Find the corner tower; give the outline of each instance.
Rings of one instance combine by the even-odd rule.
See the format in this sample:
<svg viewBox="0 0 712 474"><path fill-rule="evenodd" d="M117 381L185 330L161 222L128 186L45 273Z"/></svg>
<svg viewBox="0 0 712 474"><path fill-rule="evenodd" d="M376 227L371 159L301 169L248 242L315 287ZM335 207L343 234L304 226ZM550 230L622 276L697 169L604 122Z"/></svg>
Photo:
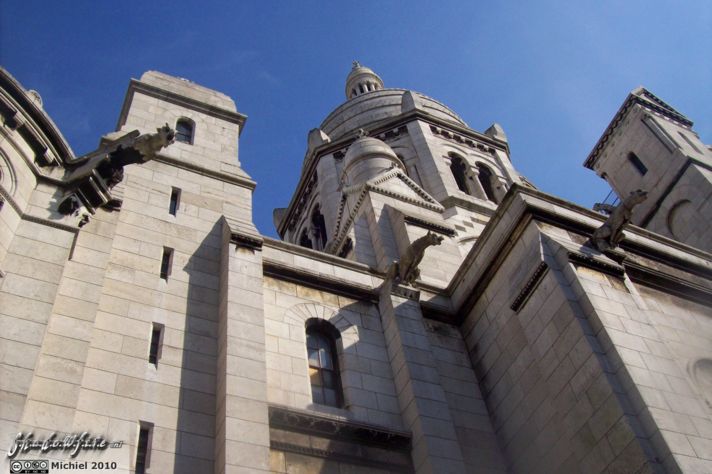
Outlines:
<svg viewBox="0 0 712 474"><path fill-rule="evenodd" d="M310 132L300 181L288 207L275 210L275 225L284 240L358 261L382 270L394 259L398 259L410 243L430 230L448 237L442 246L430 251L433 255L442 253L436 262L424 265L423 279L432 283L443 282L446 274L455 270L460 259L470 249L511 184L524 182L511 163L506 135L499 125L494 124L483 133L473 130L454 112L442 103L415 91L385 87L381 78L371 69L355 62L345 81L346 101L329 114L319 127Z"/></svg>
<svg viewBox="0 0 712 474"><path fill-rule="evenodd" d="M630 93L586 160L584 165L606 180L621 200L637 189L648 191L648 199L634 210L631 223L712 253L712 152L709 145L704 145L692 128L692 121L644 88L640 87Z"/></svg>

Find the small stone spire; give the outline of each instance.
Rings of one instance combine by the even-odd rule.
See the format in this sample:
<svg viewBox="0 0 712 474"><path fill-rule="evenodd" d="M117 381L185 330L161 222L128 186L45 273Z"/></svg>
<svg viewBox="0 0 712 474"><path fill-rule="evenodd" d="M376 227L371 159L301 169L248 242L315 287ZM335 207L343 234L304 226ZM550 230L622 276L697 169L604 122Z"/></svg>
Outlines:
<svg viewBox="0 0 712 474"><path fill-rule="evenodd" d="M358 61L354 60L352 64L352 68L347 78L346 83L345 92L347 99L352 99L366 93L383 89L384 85L382 80L374 71L367 67L361 65Z"/></svg>

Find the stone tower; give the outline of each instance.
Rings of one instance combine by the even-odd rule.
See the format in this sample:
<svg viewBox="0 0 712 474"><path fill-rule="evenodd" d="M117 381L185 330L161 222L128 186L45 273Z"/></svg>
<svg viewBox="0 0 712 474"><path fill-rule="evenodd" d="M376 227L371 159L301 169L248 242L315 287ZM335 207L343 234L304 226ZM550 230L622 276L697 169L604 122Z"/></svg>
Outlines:
<svg viewBox="0 0 712 474"><path fill-rule="evenodd" d="M522 180L510 161L507 139L501 127L495 123L483 133L472 130L461 118L446 106L420 93L403 89L385 88L382 79L370 69L355 62L346 80L346 102L339 106L315 129L310 132L300 182L288 208L275 210L275 224L284 240L351 259L382 270L403 254L410 243L430 230L449 236L442 246L430 252L422 276L425 281L441 285L471 247L508 189Z"/></svg>
<svg viewBox="0 0 712 474"><path fill-rule="evenodd" d="M621 200L639 188L648 192L648 199L635 209L632 220L634 224L708 252L712 251L712 152L708 145L703 144L692 128L693 122L644 88L640 87L630 93L587 159L584 165L606 180Z"/></svg>

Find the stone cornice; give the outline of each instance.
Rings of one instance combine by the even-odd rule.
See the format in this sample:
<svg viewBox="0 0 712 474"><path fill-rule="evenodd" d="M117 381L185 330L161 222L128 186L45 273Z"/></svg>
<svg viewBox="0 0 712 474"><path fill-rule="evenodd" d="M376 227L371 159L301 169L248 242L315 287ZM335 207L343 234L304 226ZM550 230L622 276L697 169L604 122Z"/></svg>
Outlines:
<svg viewBox="0 0 712 474"><path fill-rule="evenodd" d="M535 190L514 184L511 189L456 273L445 291L451 298L460 284L465 283L465 277L485 247L489 246L486 259L477 263L479 269L459 301L452 301L459 318L463 318L482 293L527 225L533 220L549 224L589 238L595 229L603 223L605 217L595 212ZM624 268L635 268L638 274L643 274L646 267L659 266L658 271L686 288L692 288L700 295L700 285L690 286L689 281L698 277L712 279L712 255L637 227L627 226L624 239L620 244ZM610 264L601 267L601 259L580 258L570 252L569 257L572 262L592 267L610 274L621 275L620 267ZM647 266L642 264L635 265L625 264L631 259L635 260L637 255L644 256L649 262ZM496 228L503 225L509 225L503 235L498 235L497 242L490 241ZM683 273L674 276L669 269L677 269ZM662 281L660 276L656 276L657 281Z"/></svg>
<svg viewBox="0 0 712 474"><path fill-rule="evenodd" d="M269 427L308 434L323 436L396 451L409 452L411 447L411 433L353 420L349 420L342 417L297 409L289 407L270 404L268 408L269 412Z"/></svg>
<svg viewBox="0 0 712 474"><path fill-rule="evenodd" d="M119 118L117 125L118 131L124 123L126 119L134 92L139 92L177 105L239 125L239 134L242 133L247 116L238 112L211 105L204 102L187 97L135 79L132 79L129 86Z"/></svg>
<svg viewBox="0 0 712 474"><path fill-rule="evenodd" d="M478 199L468 195L469 200L457 195L452 195L445 198L440 204L445 208L450 208L454 206L461 207L468 210L477 212L489 216L493 215L496 211L496 206L493 208L473 200Z"/></svg>
<svg viewBox="0 0 712 474"><path fill-rule="evenodd" d="M59 229L65 231L76 234L80 231L78 228L59 222L25 213L10 194L0 185L0 196L5 204L9 204L21 219Z"/></svg>
<svg viewBox="0 0 712 474"><path fill-rule="evenodd" d="M630 93L613 118L585 161L584 166L592 170L602 150L606 145L616 129L625 118L628 112L634 105L638 104L688 128L693 126L693 122L688 119L673 108L661 100L645 89L642 88ZM640 94L636 94L639 90Z"/></svg>
<svg viewBox="0 0 712 474"><path fill-rule="evenodd" d="M378 302L378 294L372 287L351 282L342 278L339 278L285 264L285 263L265 257L263 260L263 272L264 276L274 278L280 280L287 281L319 290L325 290L332 293L350 298L365 301Z"/></svg>
<svg viewBox="0 0 712 474"><path fill-rule="evenodd" d="M158 154L154 159L154 161L161 162L177 168L179 168L198 173L221 181L226 182L247 188L253 191L256 187L256 182L249 178L249 177L236 175L231 173L227 173L196 165L161 154Z"/></svg>
<svg viewBox="0 0 712 474"><path fill-rule="evenodd" d="M435 232L443 234L449 237L454 237L456 233L455 229L445 224L445 220L444 223L438 223L403 213L403 217L405 222L412 225L434 231Z"/></svg>
<svg viewBox="0 0 712 474"><path fill-rule="evenodd" d="M52 148L55 152L57 157L65 163L75 155L57 127L47 113L40 107L27 97L27 93L24 89L4 68L0 67L0 89L5 91L9 96L29 117L31 122L37 125L42 133L47 139L46 144ZM5 104L11 107L13 104Z"/></svg>
<svg viewBox="0 0 712 474"><path fill-rule="evenodd" d="M709 280L702 284L698 281L692 281L688 278L672 275L670 271L666 269L667 271L652 268L632 259L628 259L623 263L626 273L634 282L668 293L684 298L692 300L704 305L709 306L712 299L712 288Z"/></svg>
<svg viewBox="0 0 712 474"><path fill-rule="evenodd" d="M272 248L292 254L303 256L312 260L322 262L374 276L382 277L385 275L378 272L367 265L330 254L307 248L294 244L275 239L269 237L263 236L264 244L265 247Z"/></svg>
<svg viewBox="0 0 712 474"><path fill-rule="evenodd" d="M548 268L547 264L541 261L525 284L520 292L514 300L510 307L513 311L518 312L522 308L545 275Z"/></svg>
<svg viewBox="0 0 712 474"><path fill-rule="evenodd" d="M343 189L344 196L359 193L354 206L344 220L345 201L343 198L340 204L330 247L334 253L338 253L359 212L360 208L369 192L373 192L401 200L410 204L440 213L444 211L443 207L433 198L408 177L398 167L383 174L360 185L351 186ZM407 195L379 186L392 178L396 178L402 181L422 199L420 200Z"/></svg>

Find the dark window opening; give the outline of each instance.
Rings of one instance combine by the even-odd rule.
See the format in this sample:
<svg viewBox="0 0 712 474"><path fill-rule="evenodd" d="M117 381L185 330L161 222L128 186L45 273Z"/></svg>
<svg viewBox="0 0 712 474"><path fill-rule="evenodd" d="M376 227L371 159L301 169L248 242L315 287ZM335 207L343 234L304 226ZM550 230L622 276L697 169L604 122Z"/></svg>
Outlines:
<svg viewBox="0 0 712 474"><path fill-rule="evenodd" d="M193 144L193 138L194 126L192 122L186 119L179 119L176 124L176 132L175 137L176 141L189 144Z"/></svg>
<svg viewBox="0 0 712 474"><path fill-rule="evenodd" d="M641 175L641 176L646 174L648 170L647 168L642 161L634 152L630 152L628 155L628 159L631 163Z"/></svg>
<svg viewBox="0 0 712 474"><path fill-rule="evenodd" d="M161 263L160 276L162 279L167 280L171 272L172 261L173 253L173 249L165 247L164 248Z"/></svg>
<svg viewBox="0 0 712 474"><path fill-rule="evenodd" d="M154 364L156 367L160 357L162 341L163 331L163 325L155 323L153 325L149 353L149 363Z"/></svg>
<svg viewBox="0 0 712 474"><path fill-rule="evenodd" d="M326 245L327 239L327 234L324 216L320 211L319 205L317 204L314 209L312 213L312 224L314 231L314 235L316 239L316 248L320 250L324 249Z"/></svg>
<svg viewBox="0 0 712 474"><path fill-rule="evenodd" d="M309 373L312 395L313 403L337 407L342 407L342 398L340 376L334 334L339 332L328 323L319 320L307 326L307 346L309 366Z"/></svg>
<svg viewBox="0 0 712 474"><path fill-rule="evenodd" d="M307 229L303 229L301 236L300 235L299 245L306 248L312 249L313 245L311 240L309 237Z"/></svg>
<svg viewBox="0 0 712 474"><path fill-rule="evenodd" d="M364 93L364 88L363 84L359 84L359 89L360 93Z"/></svg>
<svg viewBox="0 0 712 474"><path fill-rule="evenodd" d="M469 194L466 179L466 172L467 166L463 159L456 155L452 154L448 156L450 156L451 160L450 169L454 177L459 190L468 194Z"/></svg>
<svg viewBox="0 0 712 474"><path fill-rule="evenodd" d="M149 452L151 439L152 425L141 423L137 445L135 468L135 474L145 474L146 470L149 466Z"/></svg>
<svg viewBox="0 0 712 474"><path fill-rule="evenodd" d="M497 203L497 201L492 184L493 179L493 175L491 171L488 167L481 164L477 164L478 172L478 179L483 189L488 200Z"/></svg>
<svg viewBox="0 0 712 474"><path fill-rule="evenodd" d="M169 209L169 213L174 216L176 216L177 212L180 202L181 189L173 187L171 192Z"/></svg>

